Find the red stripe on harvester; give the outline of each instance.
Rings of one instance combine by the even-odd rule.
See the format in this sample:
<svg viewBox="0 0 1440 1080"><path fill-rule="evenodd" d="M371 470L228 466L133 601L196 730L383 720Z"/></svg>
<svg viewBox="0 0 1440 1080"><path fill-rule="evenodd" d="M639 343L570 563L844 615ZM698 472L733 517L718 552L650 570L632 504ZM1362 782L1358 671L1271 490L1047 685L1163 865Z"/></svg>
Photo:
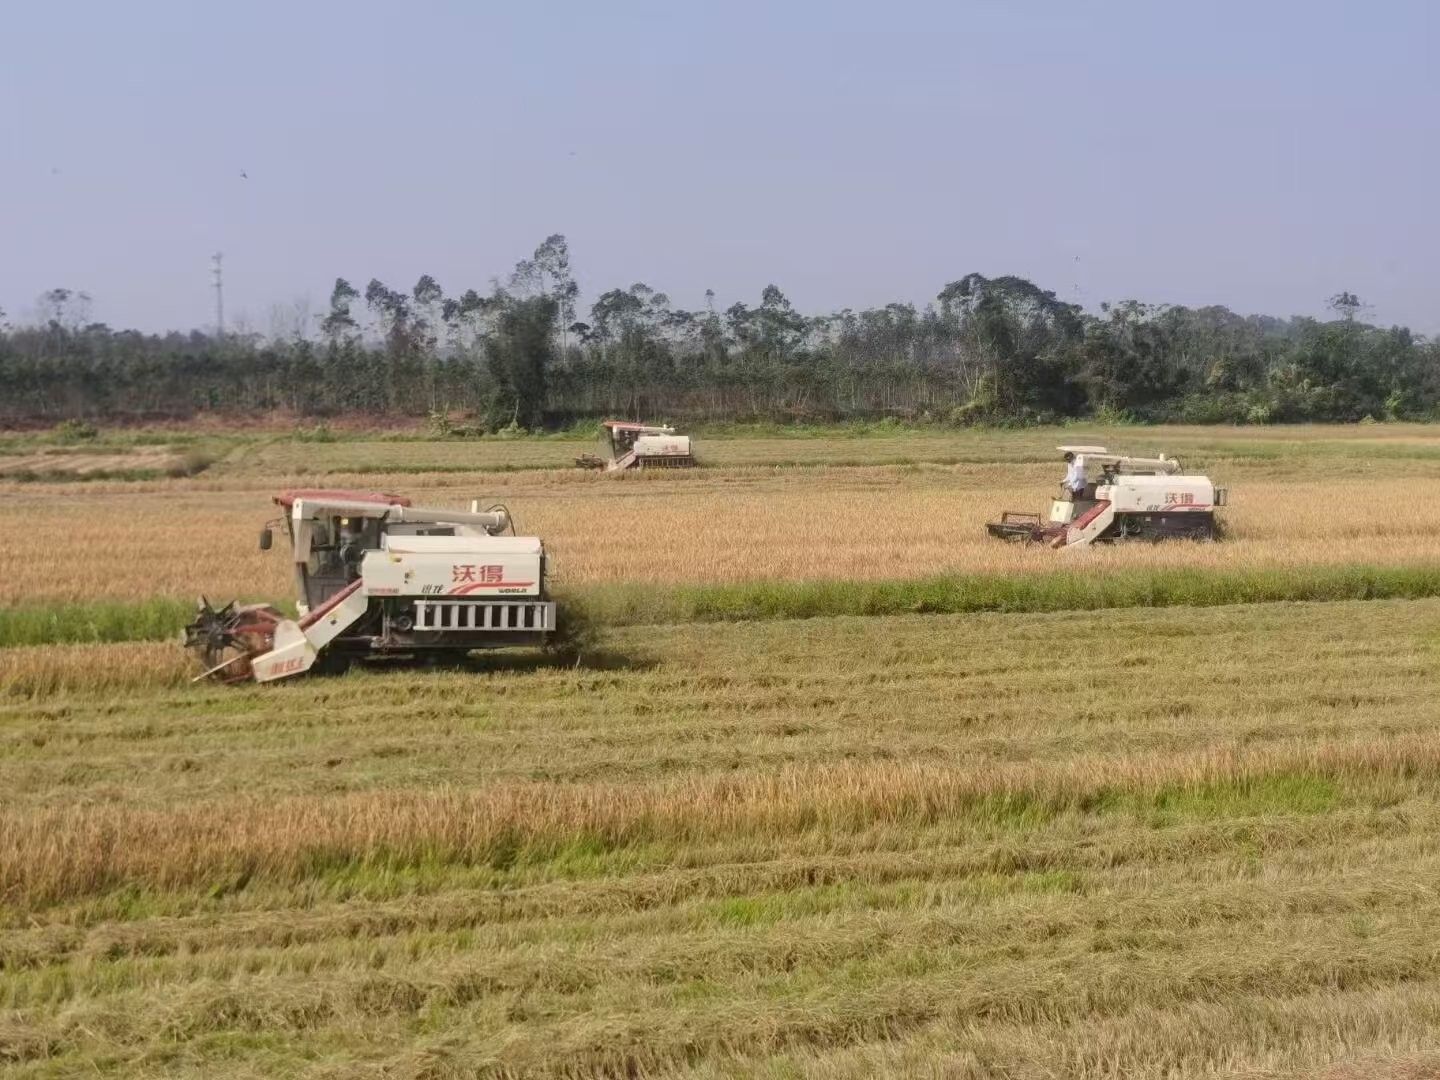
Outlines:
<svg viewBox="0 0 1440 1080"><path fill-rule="evenodd" d="M312 625L327 614L347 598L359 589L362 583L362 579L357 579L332 597L318 608L306 615L298 624L302 630Z"/></svg>
<svg viewBox="0 0 1440 1080"><path fill-rule="evenodd" d="M465 595L480 589L514 587L531 587L534 583L529 581L521 582L495 582L466 584L451 590L448 595Z"/></svg>
<svg viewBox="0 0 1440 1080"><path fill-rule="evenodd" d="M1100 500L1080 517L1071 523L1072 527L1078 529L1083 529L1106 509L1111 505L1109 501L1105 500Z"/></svg>

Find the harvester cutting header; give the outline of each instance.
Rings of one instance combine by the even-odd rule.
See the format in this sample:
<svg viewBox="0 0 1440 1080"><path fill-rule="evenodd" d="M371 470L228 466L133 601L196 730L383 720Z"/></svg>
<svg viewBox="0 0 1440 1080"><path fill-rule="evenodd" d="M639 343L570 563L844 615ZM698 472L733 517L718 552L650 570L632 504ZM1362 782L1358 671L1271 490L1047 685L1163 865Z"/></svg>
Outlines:
<svg viewBox="0 0 1440 1080"><path fill-rule="evenodd" d="M1174 539L1209 540L1216 536L1215 508L1226 504L1227 489L1216 487L1207 476L1184 473L1178 461L1163 454L1150 458L1112 454L1103 446L1060 446L1069 468L1059 497L1052 502L1048 521L1037 514L1006 511L1000 521L987 524L990 535L1003 539L1047 543L1052 547L1079 548L1097 542Z"/></svg>
<svg viewBox="0 0 1440 1080"><path fill-rule="evenodd" d="M203 599L194 621L186 629L185 644L204 662L206 673L226 681L273 681L317 668L344 667L350 660L383 655L433 656L508 645L543 645L556 628L556 605L547 598L545 550L539 538L515 536L509 512L499 505L482 510L477 502L467 511L415 508L406 498L378 493L326 490L294 490L275 497L290 544L299 619L290 619L270 604L229 605L217 610ZM274 534L268 526L261 534L261 549L270 548Z"/></svg>

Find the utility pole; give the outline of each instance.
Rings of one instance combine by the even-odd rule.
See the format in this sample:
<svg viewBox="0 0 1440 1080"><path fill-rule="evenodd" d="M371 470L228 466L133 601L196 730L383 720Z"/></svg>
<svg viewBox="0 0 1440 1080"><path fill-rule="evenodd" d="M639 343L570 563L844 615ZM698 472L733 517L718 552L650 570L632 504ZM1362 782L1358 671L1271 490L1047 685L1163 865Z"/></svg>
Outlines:
<svg viewBox="0 0 1440 1080"><path fill-rule="evenodd" d="M212 265L213 287L215 291L216 329L217 340L224 340L224 317L223 294L222 265L223 252L216 252L212 257Z"/></svg>

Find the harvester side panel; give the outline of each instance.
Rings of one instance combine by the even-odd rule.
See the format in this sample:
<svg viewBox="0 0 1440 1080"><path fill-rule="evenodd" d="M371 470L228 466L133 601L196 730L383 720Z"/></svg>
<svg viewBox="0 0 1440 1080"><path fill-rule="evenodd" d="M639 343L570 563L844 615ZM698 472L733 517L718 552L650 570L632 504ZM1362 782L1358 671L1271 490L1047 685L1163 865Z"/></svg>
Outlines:
<svg viewBox="0 0 1440 1080"><path fill-rule="evenodd" d="M1118 513L1143 513L1212 511L1215 499L1215 490L1210 480L1203 476L1136 476L1121 478L1114 483L1097 488L1096 497L1111 501Z"/></svg>
<svg viewBox="0 0 1440 1080"><path fill-rule="evenodd" d="M435 537L413 538L393 538L387 550L366 552L360 568L366 592L375 597L508 596L538 596L542 587L542 558L537 540L525 551L522 545L508 540L478 540L469 546L457 542L465 538ZM450 551L409 551L416 539L455 546Z"/></svg>

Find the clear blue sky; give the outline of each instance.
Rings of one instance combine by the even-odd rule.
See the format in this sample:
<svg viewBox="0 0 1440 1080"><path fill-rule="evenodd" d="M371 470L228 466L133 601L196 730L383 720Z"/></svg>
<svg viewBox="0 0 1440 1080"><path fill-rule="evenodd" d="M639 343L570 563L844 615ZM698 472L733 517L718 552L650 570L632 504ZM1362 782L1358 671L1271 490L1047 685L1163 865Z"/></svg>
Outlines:
<svg viewBox="0 0 1440 1080"><path fill-rule="evenodd" d="M1440 8L1427 0L1131 2L1048 0L851 3L229 3L6 2L0 85L0 308L23 317L40 291L58 285L92 292L95 316L117 326L192 327L210 323L209 253L224 250L228 307L263 329L270 306L308 295L318 312L336 275L407 288L429 272L450 292L483 287L553 231L566 234L586 297L641 280L696 308L710 286L724 305L776 283L805 311L928 299L966 272L1022 275L1088 306L1127 297L1285 314L1321 314L1324 296L1348 288L1373 305L1372 318L1440 333Z"/></svg>

